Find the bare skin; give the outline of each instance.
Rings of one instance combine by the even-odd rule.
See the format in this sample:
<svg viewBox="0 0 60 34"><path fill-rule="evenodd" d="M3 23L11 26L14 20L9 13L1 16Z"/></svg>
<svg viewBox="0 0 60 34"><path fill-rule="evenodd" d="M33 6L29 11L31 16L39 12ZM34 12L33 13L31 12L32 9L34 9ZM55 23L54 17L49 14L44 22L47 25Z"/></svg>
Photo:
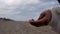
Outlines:
<svg viewBox="0 0 60 34"><path fill-rule="evenodd" d="M46 10L40 14L39 18L35 21L34 20L34 19L29 20L29 23L32 25L36 26L36 27L48 25L52 18L52 14L50 10Z"/></svg>

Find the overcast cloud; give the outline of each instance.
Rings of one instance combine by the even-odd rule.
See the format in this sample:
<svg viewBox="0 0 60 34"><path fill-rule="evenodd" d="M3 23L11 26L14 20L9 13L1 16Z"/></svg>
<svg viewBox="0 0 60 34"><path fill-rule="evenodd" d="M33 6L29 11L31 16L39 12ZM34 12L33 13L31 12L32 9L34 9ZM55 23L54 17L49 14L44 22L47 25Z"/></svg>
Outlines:
<svg viewBox="0 0 60 34"><path fill-rule="evenodd" d="M20 21L26 21L33 18L34 19L36 20L39 16L39 15L43 10L51 8L54 6L57 6L58 2L55 0L0 0L0 17L4 17L9 18Z"/></svg>

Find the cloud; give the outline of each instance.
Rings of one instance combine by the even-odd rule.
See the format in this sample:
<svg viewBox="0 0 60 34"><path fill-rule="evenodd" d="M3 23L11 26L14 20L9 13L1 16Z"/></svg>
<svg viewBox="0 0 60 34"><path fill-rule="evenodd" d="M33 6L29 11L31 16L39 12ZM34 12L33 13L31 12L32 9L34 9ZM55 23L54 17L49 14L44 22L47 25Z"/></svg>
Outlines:
<svg viewBox="0 0 60 34"><path fill-rule="evenodd" d="M53 1L54 2L58 0L39 0L45 2L49 2Z"/></svg>
<svg viewBox="0 0 60 34"><path fill-rule="evenodd" d="M5 0L5 2L4 0L5 4L12 5L19 5L26 4L37 3L40 1L36 0Z"/></svg>
<svg viewBox="0 0 60 34"><path fill-rule="evenodd" d="M4 17L9 18L16 20L20 20L24 21L28 20L32 18L36 20L39 16L40 12L42 12L42 10L52 7L57 4L58 4L57 1L54 1L50 0L52 1L47 0L49 1L43 0L8 0L10 1L6 0L0 0L0 17Z"/></svg>
<svg viewBox="0 0 60 34"><path fill-rule="evenodd" d="M5 11L0 11L0 14L9 15L13 15L21 13L21 11L13 12L15 11L7 11L3 12Z"/></svg>

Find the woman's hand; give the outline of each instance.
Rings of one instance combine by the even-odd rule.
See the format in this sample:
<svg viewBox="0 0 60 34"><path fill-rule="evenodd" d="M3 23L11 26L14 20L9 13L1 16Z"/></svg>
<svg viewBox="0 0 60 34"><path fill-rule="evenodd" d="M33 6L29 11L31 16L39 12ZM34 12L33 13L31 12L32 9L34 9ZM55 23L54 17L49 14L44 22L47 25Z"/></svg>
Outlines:
<svg viewBox="0 0 60 34"><path fill-rule="evenodd" d="M48 25L48 24L51 20L52 18L52 14L50 10L45 10L45 11L41 13L37 21L34 21L34 19L29 20L29 22L32 26L33 25L37 27L41 26Z"/></svg>

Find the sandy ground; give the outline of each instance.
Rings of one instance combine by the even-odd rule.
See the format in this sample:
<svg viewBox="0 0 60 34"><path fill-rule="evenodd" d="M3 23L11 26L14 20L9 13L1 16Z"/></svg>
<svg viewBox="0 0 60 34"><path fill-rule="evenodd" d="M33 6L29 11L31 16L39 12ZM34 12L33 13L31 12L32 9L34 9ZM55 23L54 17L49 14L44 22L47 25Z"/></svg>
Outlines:
<svg viewBox="0 0 60 34"><path fill-rule="evenodd" d="M37 27L35 27L31 25L27 22L23 22L13 21L0 21L0 34L59 34L53 31L52 30L50 26Z"/></svg>

